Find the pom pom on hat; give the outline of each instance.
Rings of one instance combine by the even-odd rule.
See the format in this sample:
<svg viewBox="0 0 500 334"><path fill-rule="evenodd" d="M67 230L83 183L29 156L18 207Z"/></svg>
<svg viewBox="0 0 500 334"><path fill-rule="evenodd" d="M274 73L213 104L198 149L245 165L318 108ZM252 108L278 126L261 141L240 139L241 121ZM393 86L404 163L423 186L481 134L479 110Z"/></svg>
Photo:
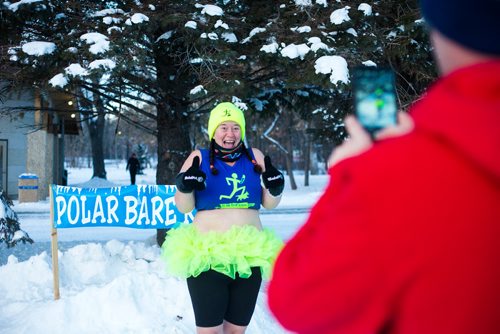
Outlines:
<svg viewBox="0 0 500 334"><path fill-rule="evenodd" d="M220 124L226 121L231 121L236 123L240 126L241 130L241 139L244 140L245 136L245 119L242 110L240 109L232 103L228 102L223 102L219 104L211 111L208 123L208 129L209 141L213 138L215 131Z"/></svg>
<svg viewBox="0 0 500 334"><path fill-rule="evenodd" d="M435 29L448 38L465 47L482 53L494 55L500 55L500 19L499 15L500 11L500 0L479 0L475 1L461 0L420 0L421 9L423 16L428 24Z"/></svg>

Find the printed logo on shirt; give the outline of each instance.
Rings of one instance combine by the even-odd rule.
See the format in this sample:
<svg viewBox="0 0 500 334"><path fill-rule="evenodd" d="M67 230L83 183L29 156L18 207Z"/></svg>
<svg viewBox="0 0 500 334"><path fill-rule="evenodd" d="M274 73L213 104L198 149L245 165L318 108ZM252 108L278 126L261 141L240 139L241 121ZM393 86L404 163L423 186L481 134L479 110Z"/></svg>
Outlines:
<svg viewBox="0 0 500 334"><path fill-rule="evenodd" d="M246 191L246 186L243 185L245 181L245 175L243 174L241 178L238 178L238 177L237 173L233 173L232 172L231 177L226 177L226 182L228 186L232 187L232 189L230 189L230 194L228 195L220 195L219 200L223 199L227 199L231 200L232 199L236 196L236 200L238 201L242 201L243 200L248 199L249 195L248 191Z"/></svg>

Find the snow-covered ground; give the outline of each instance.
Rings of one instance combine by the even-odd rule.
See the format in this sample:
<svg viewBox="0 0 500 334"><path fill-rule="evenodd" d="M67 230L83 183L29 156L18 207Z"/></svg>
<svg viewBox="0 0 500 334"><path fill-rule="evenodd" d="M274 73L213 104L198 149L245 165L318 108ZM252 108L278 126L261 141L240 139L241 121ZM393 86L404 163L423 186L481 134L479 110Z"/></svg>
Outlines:
<svg viewBox="0 0 500 334"><path fill-rule="evenodd" d="M53 279L50 246L50 220L48 199L37 203L14 203L13 209L19 214L21 227L36 242L31 245L20 244L8 250L4 244L0 244L0 333L54 333L195 333L194 318L185 282L167 275L163 263L159 258L160 250L155 243L155 230L143 230L114 227L58 229L59 271L61 299L55 301L53 297ZM287 184L281 204L274 210L262 210L261 218L264 225L274 230L286 241L306 219L308 210L320 196L327 181L327 175L311 176L309 188L303 186L303 176L296 175L296 179L299 189L292 191ZM107 164L108 181L91 179L92 169L69 169L68 184L86 187L104 187L129 184L129 177L124 164ZM253 318L247 330L249 334L263 334L286 333L269 313L266 300L266 285L264 282ZM145 175L137 175L137 184L155 184L155 169L145 169Z"/></svg>

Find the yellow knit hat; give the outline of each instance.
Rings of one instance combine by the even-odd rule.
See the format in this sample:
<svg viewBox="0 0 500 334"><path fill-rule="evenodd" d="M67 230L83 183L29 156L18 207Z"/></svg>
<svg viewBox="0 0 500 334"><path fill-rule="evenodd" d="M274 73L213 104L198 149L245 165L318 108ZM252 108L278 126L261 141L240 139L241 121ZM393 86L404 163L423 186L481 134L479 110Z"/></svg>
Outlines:
<svg viewBox="0 0 500 334"><path fill-rule="evenodd" d="M219 104L211 111L208 123L208 130L209 140L212 139L216 129L220 124L226 121L231 121L236 123L240 126L241 130L241 140L244 140L245 136L245 119L243 113L244 112L232 103L228 102L223 102Z"/></svg>

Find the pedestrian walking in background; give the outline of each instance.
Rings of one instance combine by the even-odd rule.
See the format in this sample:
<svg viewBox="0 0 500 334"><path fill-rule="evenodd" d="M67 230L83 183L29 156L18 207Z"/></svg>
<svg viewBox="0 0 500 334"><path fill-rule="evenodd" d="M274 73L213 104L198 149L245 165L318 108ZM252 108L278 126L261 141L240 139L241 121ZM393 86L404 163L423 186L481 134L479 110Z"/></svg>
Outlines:
<svg viewBox="0 0 500 334"><path fill-rule="evenodd" d="M136 176L138 172L140 169L140 163L138 159L137 158L135 153L132 153L128 161L126 166L126 170L128 170L130 174L131 185L135 185L136 180Z"/></svg>

